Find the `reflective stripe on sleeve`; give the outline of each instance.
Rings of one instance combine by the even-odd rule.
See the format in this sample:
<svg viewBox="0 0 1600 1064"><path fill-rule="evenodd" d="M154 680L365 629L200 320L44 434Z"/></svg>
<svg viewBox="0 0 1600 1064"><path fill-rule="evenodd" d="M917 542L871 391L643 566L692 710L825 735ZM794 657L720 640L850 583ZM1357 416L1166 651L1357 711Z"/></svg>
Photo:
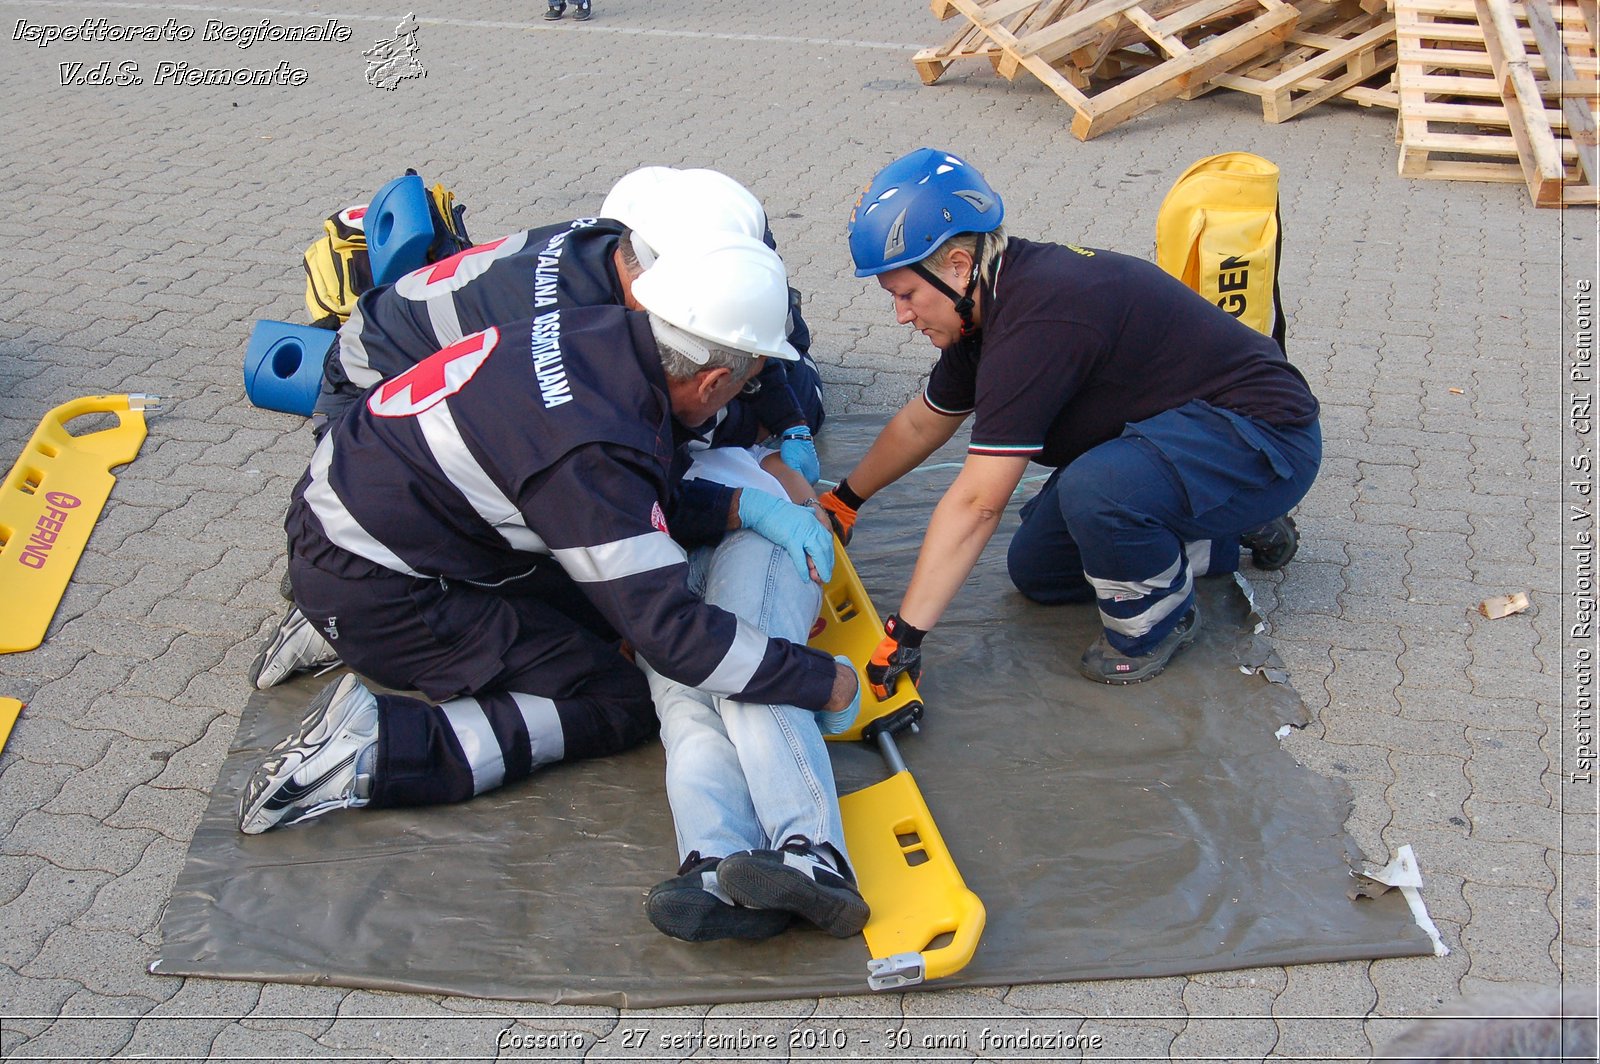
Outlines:
<svg viewBox="0 0 1600 1064"><path fill-rule="evenodd" d="M663 532L652 532L595 546L555 549L550 552L574 581L581 583L594 583L616 580L684 563L688 557L684 549Z"/></svg>
<svg viewBox="0 0 1600 1064"><path fill-rule="evenodd" d="M363 390L375 384L381 379L381 375L371 367L370 358L361 337L365 327L365 320L358 301L354 306L348 319L338 332L338 358L348 381L357 388Z"/></svg>
<svg viewBox="0 0 1600 1064"><path fill-rule="evenodd" d="M698 687L706 692L719 695L735 695L747 688L764 659L769 638L758 629L739 619L735 636L727 652L709 676Z"/></svg>
<svg viewBox="0 0 1600 1064"><path fill-rule="evenodd" d="M425 300L425 309L439 349L443 349L463 338L465 334L460 323L453 295L449 292L443 292Z"/></svg>

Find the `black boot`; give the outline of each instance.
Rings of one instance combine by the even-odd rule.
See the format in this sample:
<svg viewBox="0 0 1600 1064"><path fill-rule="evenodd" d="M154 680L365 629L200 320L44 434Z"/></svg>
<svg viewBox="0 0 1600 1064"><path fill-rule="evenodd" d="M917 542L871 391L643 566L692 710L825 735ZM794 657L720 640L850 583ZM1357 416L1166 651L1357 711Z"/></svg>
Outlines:
<svg viewBox="0 0 1600 1064"><path fill-rule="evenodd" d="M1254 566L1260 570L1271 571L1284 568L1295 555L1298 547L1298 535L1295 523L1289 515L1284 515L1256 529L1241 534L1239 538L1241 546L1249 549Z"/></svg>

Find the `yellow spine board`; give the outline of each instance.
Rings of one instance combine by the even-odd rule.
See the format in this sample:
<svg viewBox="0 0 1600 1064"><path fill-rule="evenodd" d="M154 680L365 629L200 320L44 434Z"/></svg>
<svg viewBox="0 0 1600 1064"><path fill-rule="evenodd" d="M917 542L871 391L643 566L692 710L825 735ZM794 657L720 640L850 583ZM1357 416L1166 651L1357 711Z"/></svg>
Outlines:
<svg viewBox="0 0 1600 1064"><path fill-rule="evenodd" d="M116 479L109 471L135 458L147 434L141 395L88 396L58 406L45 416L0 488L0 601L7 605L0 613L0 652L26 651L39 646ZM118 426L80 436L71 435L64 425L75 417L96 413L114 413Z"/></svg>
<svg viewBox="0 0 1600 1064"><path fill-rule="evenodd" d="M835 564L833 576L824 589L819 629L809 641L809 645L832 655L843 655L855 664L862 691L862 706L855 723L848 730L826 737L831 741L860 741L864 726L921 699L908 677L903 677L888 699L879 701L866 683L865 668L884 633L882 623L841 543L835 537Z"/></svg>
<svg viewBox="0 0 1600 1064"><path fill-rule="evenodd" d="M23 703L16 699L7 697L0 697L0 751L4 748L14 725L18 718L23 707Z"/></svg>
<svg viewBox="0 0 1600 1064"><path fill-rule="evenodd" d="M871 954L868 985L877 990L893 989L951 975L965 967L975 953L987 917L981 899L968 889L911 774L902 769L883 781L840 798L847 845L860 888L873 913L863 933ZM860 740L864 726L921 700L915 686L904 676L888 699L878 700L867 685L865 668L883 635L882 623L852 563L836 538L834 574L824 590L819 626L809 644L832 655L843 655L855 664L863 693L861 713L849 730L827 737L831 741ZM893 750L892 740L879 738L886 754Z"/></svg>
<svg viewBox="0 0 1600 1064"><path fill-rule="evenodd" d="M904 770L882 782L840 798L847 845L863 894L871 908L871 917L863 932L873 958L884 959L904 954L921 954L924 979L942 978L961 970L975 953L987 917L982 901L967 888L910 773ZM929 947L942 935L952 936L935 949Z"/></svg>

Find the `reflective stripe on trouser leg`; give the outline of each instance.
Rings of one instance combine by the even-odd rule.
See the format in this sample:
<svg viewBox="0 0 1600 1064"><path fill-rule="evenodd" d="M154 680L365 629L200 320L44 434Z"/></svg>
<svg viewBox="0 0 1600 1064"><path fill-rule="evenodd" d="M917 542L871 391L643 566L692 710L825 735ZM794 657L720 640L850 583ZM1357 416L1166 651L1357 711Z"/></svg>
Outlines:
<svg viewBox="0 0 1600 1064"><path fill-rule="evenodd" d="M517 778L523 778L537 768L561 760L564 752L564 741L559 717L553 700L515 691L483 698L462 698L449 701L439 706L449 723L471 773L474 794L480 794L507 783L507 763L518 766ZM526 750L526 757L509 756L502 744L502 735L509 739L516 754ZM485 704L502 719L491 723ZM516 717L507 719L514 710Z"/></svg>
<svg viewBox="0 0 1600 1064"><path fill-rule="evenodd" d="M1186 552L1179 552L1177 558L1164 570L1146 579L1129 581L1105 579L1086 573L1087 579L1095 589L1102 623L1112 647L1125 654L1141 654L1165 636L1185 613L1193 597L1193 577Z"/></svg>
<svg viewBox="0 0 1600 1064"><path fill-rule="evenodd" d="M523 718L529 740L530 756L530 767L535 768L561 761L565 756L564 734L556 704L553 700L540 696L512 691L511 696Z"/></svg>
<svg viewBox="0 0 1600 1064"><path fill-rule="evenodd" d="M439 707L407 696L378 695L380 721L377 762L373 781L372 806L409 806L462 801L499 786L526 778L535 768L563 759L568 749L556 704L547 698L519 693L498 692L480 697L451 699Z"/></svg>
<svg viewBox="0 0 1600 1064"><path fill-rule="evenodd" d="M474 795L501 786L505 777L505 758L481 704L475 698L460 698L443 703L439 708L447 720L471 773Z"/></svg>
<svg viewBox="0 0 1600 1064"><path fill-rule="evenodd" d="M1166 459L1144 440L1123 436L1091 449L1065 468L1054 486L1064 524L1080 556L1085 578L1094 589L1106 640L1117 652L1132 656L1145 654L1165 637L1187 613L1195 589L1191 560L1201 553L1198 543L1192 550L1185 540L1210 538L1181 532L1184 490Z"/></svg>

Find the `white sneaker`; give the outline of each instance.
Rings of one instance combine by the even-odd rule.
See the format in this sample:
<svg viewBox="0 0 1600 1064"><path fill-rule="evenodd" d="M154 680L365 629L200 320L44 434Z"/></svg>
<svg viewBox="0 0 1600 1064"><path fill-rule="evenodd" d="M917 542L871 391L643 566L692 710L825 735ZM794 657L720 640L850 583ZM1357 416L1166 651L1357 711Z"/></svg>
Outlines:
<svg viewBox="0 0 1600 1064"><path fill-rule="evenodd" d="M319 671L340 664L340 658L335 650L297 607L292 604L268 644L261 651L252 667L251 680L258 689L265 690L285 681L295 674L306 671Z"/></svg>
<svg viewBox="0 0 1600 1064"><path fill-rule="evenodd" d="M314 699L298 731L279 743L248 780L241 798L239 824L242 833L254 834L314 817L335 809L358 808L369 804L372 780L369 763L376 744L379 724L376 697L353 675L346 675L328 686Z"/></svg>

